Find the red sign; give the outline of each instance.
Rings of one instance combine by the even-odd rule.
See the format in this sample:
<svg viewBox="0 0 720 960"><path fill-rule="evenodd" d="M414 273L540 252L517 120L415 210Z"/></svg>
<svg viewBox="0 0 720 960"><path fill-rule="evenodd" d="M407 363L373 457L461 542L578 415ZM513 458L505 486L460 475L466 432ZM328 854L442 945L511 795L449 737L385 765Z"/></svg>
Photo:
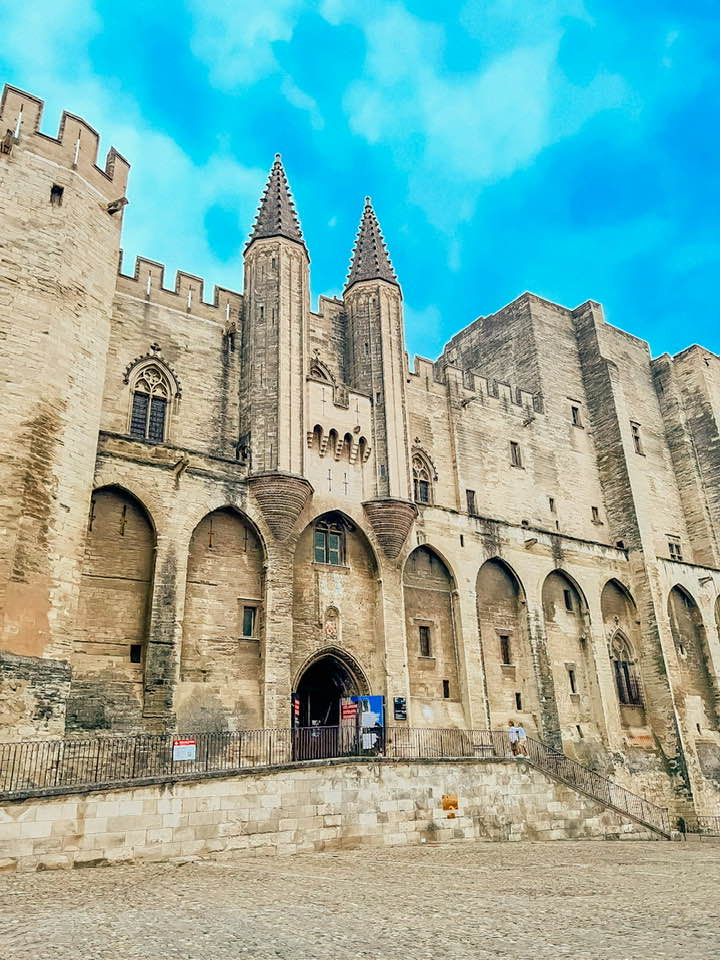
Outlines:
<svg viewBox="0 0 720 960"><path fill-rule="evenodd" d="M351 719L356 717L357 713L357 703L341 703L341 719Z"/></svg>

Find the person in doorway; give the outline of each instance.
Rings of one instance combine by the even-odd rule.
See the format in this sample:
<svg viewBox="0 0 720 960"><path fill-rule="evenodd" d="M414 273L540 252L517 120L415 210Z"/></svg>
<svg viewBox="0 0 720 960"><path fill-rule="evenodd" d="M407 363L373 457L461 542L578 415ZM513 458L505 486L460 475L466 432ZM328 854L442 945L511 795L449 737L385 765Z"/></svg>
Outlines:
<svg viewBox="0 0 720 960"><path fill-rule="evenodd" d="M515 724L515 720L508 720L508 737L509 739L511 752L513 756L518 756L518 729Z"/></svg>

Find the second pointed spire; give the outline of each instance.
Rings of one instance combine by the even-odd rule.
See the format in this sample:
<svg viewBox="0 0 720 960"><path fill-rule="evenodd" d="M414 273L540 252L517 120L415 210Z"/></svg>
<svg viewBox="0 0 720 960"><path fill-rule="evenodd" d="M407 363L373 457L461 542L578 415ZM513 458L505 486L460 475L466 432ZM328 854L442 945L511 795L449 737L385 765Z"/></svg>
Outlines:
<svg viewBox="0 0 720 960"><path fill-rule="evenodd" d="M302 232L280 154L276 154L260 204L252 232L247 247L258 239L282 236L305 246Z"/></svg>
<svg viewBox="0 0 720 960"><path fill-rule="evenodd" d="M366 280L381 279L399 286L398 280L391 262L378 220L369 197L367 197L352 254L350 268L345 287L346 291L355 283Z"/></svg>

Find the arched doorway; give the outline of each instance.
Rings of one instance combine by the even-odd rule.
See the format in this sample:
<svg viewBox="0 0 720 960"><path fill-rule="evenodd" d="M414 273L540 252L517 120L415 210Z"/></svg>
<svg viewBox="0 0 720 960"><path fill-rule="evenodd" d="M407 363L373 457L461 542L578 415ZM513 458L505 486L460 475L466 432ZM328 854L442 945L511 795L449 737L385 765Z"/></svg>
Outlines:
<svg viewBox="0 0 720 960"><path fill-rule="evenodd" d="M305 727L316 726L337 726L340 721L340 702L342 698L368 693L367 686L357 669L352 667L345 659L333 653L325 653L313 660L303 671L296 685L295 726Z"/></svg>

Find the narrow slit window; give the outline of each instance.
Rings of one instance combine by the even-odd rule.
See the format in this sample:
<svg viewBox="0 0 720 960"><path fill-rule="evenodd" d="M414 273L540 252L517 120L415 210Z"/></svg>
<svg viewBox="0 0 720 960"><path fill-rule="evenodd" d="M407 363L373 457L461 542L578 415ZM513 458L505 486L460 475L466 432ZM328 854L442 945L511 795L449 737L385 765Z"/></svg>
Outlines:
<svg viewBox="0 0 720 960"><path fill-rule="evenodd" d="M521 468L522 466L522 456L520 444L514 441L510 441L511 466Z"/></svg>
<svg viewBox="0 0 720 960"><path fill-rule="evenodd" d="M583 426L580 409L577 405L571 405L571 412L572 424L577 427L581 427Z"/></svg>
<svg viewBox="0 0 720 960"><path fill-rule="evenodd" d="M469 488L466 492L467 510L469 515L474 516L476 515L476 495L474 490L469 490Z"/></svg>
<svg viewBox="0 0 720 960"><path fill-rule="evenodd" d="M419 625L419 649L421 657L432 657L432 650L431 631L429 626L425 625Z"/></svg>
<svg viewBox="0 0 720 960"><path fill-rule="evenodd" d="M644 456L644 451L641 434L640 424L632 421L630 425L634 451L636 454Z"/></svg>
<svg viewBox="0 0 720 960"><path fill-rule="evenodd" d="M592 521L593 523L598 524L600 523L600 518L599 509L596 505L591 507Z"/></svg>
<svg viewBox="0 0 720 960"><path fill-rule="evenodd" d="M450 683L448 679L443 679L442 683L443 687L443 699L450 699Z"/></svg>
<svg viewBox="0 0 720 960"><path fill-rule="evenodd" d="M554 497L550 497L548 498L549 502L549 509L552 514L556 514L556 501Z"/></svg>
<svg viewBox="0 0 720 960"><path fill-rule="evenodd" d="M577 684L576 671L572 668L568 668L568 677L570 688L571 694L577 694Z"/></svg>
<svg viewBox="0 0 720 960"><path fill-rule="evenodd" d="M518 711L522 711L523 707L522 700L522 696L521 692L515 692L514 696L515 698L515 709Z"/></svg>
<svg viewBox="0 0 720 960"><path fill-rule="evenodd" d="M570 612L574 611L574 606L573 597L572 593L570 589L564 589L563 592L564 606L566 611Z"/></svg>
<svg viewBox="0 0 720 960"><path fill-rule="evenodd" d="M63 201L64 189L61 185L53 184L50 193L50 203L54 206L61 206Z"/></svg>
<svg viewBox="0 0 720 960"><path fill-rule="evenodd" d="M142 660L142 644L130 644L130 650L129 655L131 663L139 664Z"/></svg>
<svg viewBox="0 0 720 960"><path fill-rule="evenodd" d="M512 665L512 655L510 637L509 635L501 635L499 639L500 641L501 662L505 665Z"/></svg>

